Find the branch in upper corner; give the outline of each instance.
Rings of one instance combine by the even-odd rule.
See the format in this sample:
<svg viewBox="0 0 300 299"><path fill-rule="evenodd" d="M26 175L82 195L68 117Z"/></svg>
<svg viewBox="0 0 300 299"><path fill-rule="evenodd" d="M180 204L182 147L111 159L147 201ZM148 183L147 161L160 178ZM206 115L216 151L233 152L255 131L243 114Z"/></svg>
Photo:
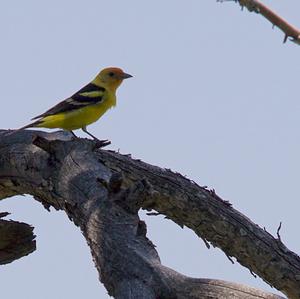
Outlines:
<svg viewBox="0 0 300 299"><path fill-rule="evenodd" d="M276 26L282 30L284 34L284 38L283 42L285 43L290 36L290 40L299 45L300 45L300 30L295 27L288 22L268 7L259 1L257 0L232 0L239 3L243 9L245 6L250 12L254 12L262 15L263 16L272 23L274 28ZM223 2L223 0L217 0L217 2Z"/></svg>

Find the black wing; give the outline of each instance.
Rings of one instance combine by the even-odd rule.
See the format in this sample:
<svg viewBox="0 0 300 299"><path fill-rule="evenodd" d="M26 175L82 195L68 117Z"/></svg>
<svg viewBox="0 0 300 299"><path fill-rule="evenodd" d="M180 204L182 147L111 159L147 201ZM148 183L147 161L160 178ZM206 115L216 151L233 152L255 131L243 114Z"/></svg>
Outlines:
<svg viewBox="0 0 300 299"><path fill-rule="evenodd" d="M98 104L103 101L103 95L105 91L105 88L96 85L92 83L89 83L69 98L59 103L42 114L32 118L32 120L64 112L66 112L82 108L88 105Z"/></svg>

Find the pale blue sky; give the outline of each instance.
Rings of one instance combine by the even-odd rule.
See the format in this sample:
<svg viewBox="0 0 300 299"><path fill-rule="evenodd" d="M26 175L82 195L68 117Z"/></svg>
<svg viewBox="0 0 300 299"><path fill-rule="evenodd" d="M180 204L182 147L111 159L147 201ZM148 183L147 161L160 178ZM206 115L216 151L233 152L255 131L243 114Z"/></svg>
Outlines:
<svg viewBox="0 0 300 299"><path fill-rule="evenodd" d="M213 0L117 1L86 0L46 1L29 0L25 1L3 1L0 5L0 29L1 43L0 56L1 108L0 128L17 128L28 123L29 119L70 95L91 79L104 66L118 66L135 76L120 87L118 94L118 106L89 128L94 135L112 141L111 148L156 165L178 171L202 185L207 185L262 227L275 234L280 221L284 222L281 231L282 239L290 249L300 253L299 225L300 129L299 73L300 63L300 47L290 43L282 45L283 35L278 29L272 30L271 24L258 15L242 12L234 2L220 4ZM62 212L48 212L30 196L12 198L1 202L0 210L11 212L11 218L33 224L37 237L37 251L29 256L0 268L1 296L9 298L51 299L56 298L109 298L99 280L87 246L79 231ZM208 249L187 227L183 230L170 221L157 217L147 217L141 213L148 225L149 236L156 245L163 263L178 271L191 276L216 278L239 282L275 292L259 278L254 279L248 270L237 264L232 265L219 249ZM300 26L299 19L300 3L292 0L278 1L271 0L263 2L269 4L294 24Z"/></svg>

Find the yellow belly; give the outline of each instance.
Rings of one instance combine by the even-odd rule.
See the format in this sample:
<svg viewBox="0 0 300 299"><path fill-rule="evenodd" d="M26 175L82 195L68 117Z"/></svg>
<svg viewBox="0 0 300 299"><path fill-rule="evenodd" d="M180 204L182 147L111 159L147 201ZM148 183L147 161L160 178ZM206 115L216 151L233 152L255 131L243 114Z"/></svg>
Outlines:
<svg viewBox="0 0 300 299"><path fill-rule="evenodd" d="M39 124L38 127L51 128L61 128L67 130L73 130L77 129L82 128L96 121L109 109L114 105L111 101L106 101L99 104L87 106L86 107L75 110L69 112L59 113L55 115L47 116L42 119L42 123Z"/></svg>

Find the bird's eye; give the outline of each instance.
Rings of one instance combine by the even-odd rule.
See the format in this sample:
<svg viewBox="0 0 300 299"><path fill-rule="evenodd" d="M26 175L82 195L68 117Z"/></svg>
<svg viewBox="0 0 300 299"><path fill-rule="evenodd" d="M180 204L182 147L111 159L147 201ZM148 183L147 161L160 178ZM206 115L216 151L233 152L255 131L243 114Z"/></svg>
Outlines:
<svg viewBox="0 0 300 299"><path fill-rule="evenodd" d="M109 72L109 74L108 74L110 77L114 77L114 73L113 72Z"/></svg>

